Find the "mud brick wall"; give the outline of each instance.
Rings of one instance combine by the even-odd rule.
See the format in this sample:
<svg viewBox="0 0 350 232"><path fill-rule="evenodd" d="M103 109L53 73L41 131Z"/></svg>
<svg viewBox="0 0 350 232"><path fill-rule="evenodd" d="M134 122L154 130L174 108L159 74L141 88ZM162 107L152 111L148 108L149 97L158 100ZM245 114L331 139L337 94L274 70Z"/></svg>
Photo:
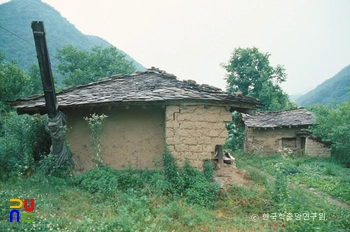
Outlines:
<svg viewBox="0 0 350 232"><path fill-rule="evenodd" d="M136 168L134 169L154 168L153 162L154 158L161 160L164 148L165 134L165 109L159 106L148 106L144 109L140 106L131 106L126 109L124 106L110 108L106 107L93 108L93 111L83 108L74 110L70 112L64 112L68 117L67 126L71 129L68 134L68 140L70 147L75 172L83 172L93 168L96 164L94 161L94 152L91 147L91 136L88 123L83 119L93 113L101 115L102 113L108 116L104 123L101 138L101 157L104 163L115 169L122 169L126 167Z"/></svg>
<svg viewBox="0 0 350 232"><path fill-rule="evenodd" d="M305 127L296 127L288 128L290 127L274 128L250 128L246 127L245 131L244 146L244 151L253 154L261 155L272 154L277 152L283 148L282 143L282 138L291 138L296 137L296 132L300 130L300 129Z"/></svg>
<svg viewBox="0 0 350 232"><path fill-rule="evenodd" d="M306 138L305 147L305 153L310 156L316 156L329 157L331 156L331 152L330 151L324 144L314 140L310 138Z"/></svg>
<svg viewBox="0 0 350 232"><path fill-rule="evenodd" d="M166 143L170 152L171 152L181 165L182 165L186 157L193 166L200 169L202 168L203 160L211 158L212 154L215 150L215 145L222 145L225 143L228 133L226 127L226 122L230 122L232 119L231 113L224 107L214 106L206 106L167 106L165 120L166 120L165 127L165 135Z"/></svg>

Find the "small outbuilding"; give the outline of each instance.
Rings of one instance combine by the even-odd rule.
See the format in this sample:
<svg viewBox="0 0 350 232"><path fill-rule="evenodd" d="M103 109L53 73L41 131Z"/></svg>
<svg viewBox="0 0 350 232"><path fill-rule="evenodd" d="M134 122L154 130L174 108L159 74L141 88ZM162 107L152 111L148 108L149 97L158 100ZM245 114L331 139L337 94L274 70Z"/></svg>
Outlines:
<svg viewBox="0 0 350 232"><path fill-rule="evenodd" d="M211 159L216 146L224 144L227 136L226 123L232 121L231 112L236 111L247 113L254 113L260 102L256 99L249 97L233 96L215 87L207 85L201 85L192 80L184 81L178 80L174 75L158 69L153 68L145 71L129 75L116 75L101 79L97 82L65 89L57 94L59 110L67 116L67 124L69 131L67 136L75 171L84 171L92 168L95 164L90 139L89 124L83 119L93 113L107 115L101 135L101 157L104 163L118 169L128 166L134 168L152 168L154 160L160 160L165 144L175 157L181 163L187 158L194 167L201 168L203 160ZM46 114L45 101L44 96L33 96L25 99L18 99L12 104L19 114Z"/></svg>
<svg viewBox="0 0 350 232"><path fill-rule="evenodd" d="M305 153L311 156L330 156L329 144L322 142L322 140L307 130L314 122L314 118L312 113L303 108L296 109L277 112L258 112L254 115L245 114L241 114L241 121L244 123L245 127L244 148L245 152L259 154L285 153L288 152L296 154L300 154Z"/></svg>

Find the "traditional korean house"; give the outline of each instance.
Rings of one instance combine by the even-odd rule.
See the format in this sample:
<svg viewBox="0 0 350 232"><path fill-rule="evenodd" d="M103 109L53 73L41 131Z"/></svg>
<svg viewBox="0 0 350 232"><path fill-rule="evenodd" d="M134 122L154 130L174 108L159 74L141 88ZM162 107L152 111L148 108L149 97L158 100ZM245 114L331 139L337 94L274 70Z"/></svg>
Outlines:
<svg viewBox="0 0 350 232"><path fill-rule="evenodd" d="M255 115L243 114L241 118L245 126L244 150L249 153L266 154L279 153L277 152L300 154L305 153L311 156L330 156L329 144L322 142L322 140L307 130L314 122L314 118L312 113L303 108L296 109L277 112L257 112Z"/></svg>
<svg viewBox="0 0 350 232"><path fill-rule="evenodd" d="M67 125L69 129L67 137L75 170L80 171L88 170L94 166L93 152L90 143L91 138L88 123L83 119L93 113L107 115L103 128L101 138L101 157L104 163L118 169L128 166L134 168L153 168L153 160L160 160L165 145L180 163L187 158L194 167L201 168L203 160L210 159L216 146L224 144L227 136L226 123L232 121L231 112L235 110L246 113L254 113L259 101L251 97L233 96L215 87L207 85L201 85L192 80L184 81L178 80L174 75L158 69L153 68L145 71L129 75L116 75L101 79L95 83L63 89L57 96L59 110L67 116ZM45 101L43 96L33 96L25 99L18 99L12 103L19 114L46 114Z"/></svg>

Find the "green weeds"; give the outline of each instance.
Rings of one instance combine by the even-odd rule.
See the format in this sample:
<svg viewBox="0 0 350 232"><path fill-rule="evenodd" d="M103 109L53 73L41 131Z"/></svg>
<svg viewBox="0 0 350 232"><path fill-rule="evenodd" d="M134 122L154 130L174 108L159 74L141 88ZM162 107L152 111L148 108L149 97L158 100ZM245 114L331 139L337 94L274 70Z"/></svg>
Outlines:
<svg viewBox="0 0 350 232"><path fill-rule="evenodd" d="M101 157L101 139L103 126L105 119L109 116L103 115L105 114L99 115L95 114L90 115L90 117L84 117L84 120L88 123L91 135L91 145L94 151L94 156L95 162L99 165L103 163L103 161Z"/></svg>
<svg viewBox="0 0 350 232"><path fill-rule="evenodd" d="M333 205L324 199L296 185L294 178L311 171L320 176L331 178L337 177L341 183L349 184L349 179L342 176L343 171L336 165L325 160L317 162L307 157L301 157L302 162L297 162L296 158L290 157L289 164L285 163L289 159L274 157L258 158L244 155L235 155L240 167L244 167L250 173L252 180L249 186L234 185L225 191L218 192L217 185L210 181L212 169L209 163L203 165L209 165L201 172L193 168L187 161L182 167L178 166L171 154L166 151L163 156L163 170L135 170L131 169L117 170L112 169L107 166L97 167L80 175L68 175L56 176L37 173L27 179L22 178L0 183L0 228L6 231L85 231L270 231L347 231L350 226L350 215L349 211ZM35 198L35 223L9 223L9 198ZM287 174L283 172L296 169L300 172L294 174ZM332 167L332 175L327 174L327 167ZM258 169L252 167L252 163L263 166ZM274 170L270 175L266 170ZM311 218L312 214L317 214L316 218ZM296 215L302 215L298 221ZM319 214L325 215L324 220ZM273 218L274 213L277 217Z"/></svg>

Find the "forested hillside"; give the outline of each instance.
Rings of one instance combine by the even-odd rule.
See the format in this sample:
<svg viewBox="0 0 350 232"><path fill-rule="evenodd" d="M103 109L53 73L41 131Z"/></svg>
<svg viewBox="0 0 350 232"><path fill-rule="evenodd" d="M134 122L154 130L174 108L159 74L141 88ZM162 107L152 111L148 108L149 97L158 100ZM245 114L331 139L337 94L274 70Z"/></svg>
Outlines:
<svg viewBox="0 0 350 232"><path fill-rule="evenodd" d="M90 49L95 45L106 47L113 46L106 41L95 36L86 35L77 30L74 25L60 15L60 13L47 4L39 0L12 0L11 2L5 3L0 5L0 52L6 52L7 60L17 59L20 67L26 70L29 68L32 63L37 62L36 54L31 26L31 21L44 21L45 28L47 32L47 41L54 73L58 62L58 60L54 58L57 48L61 48L66 45L70 44L79 49ZM142 65L135 61L134 64L138 70L142 70L146 69ZM126 55L127 60L133 60L130 56Z"/></svg>
<svg viewBox="0 0 350 232"><path fill-rule="evenodd" d="M320 104L325 105L329 105L334 102L341 103L345 101L350 100L349 87L350 89L350 65L344 68L337 74L333 77L325 81L313 90L295 100L299 106L310 106Z"/></svg>

